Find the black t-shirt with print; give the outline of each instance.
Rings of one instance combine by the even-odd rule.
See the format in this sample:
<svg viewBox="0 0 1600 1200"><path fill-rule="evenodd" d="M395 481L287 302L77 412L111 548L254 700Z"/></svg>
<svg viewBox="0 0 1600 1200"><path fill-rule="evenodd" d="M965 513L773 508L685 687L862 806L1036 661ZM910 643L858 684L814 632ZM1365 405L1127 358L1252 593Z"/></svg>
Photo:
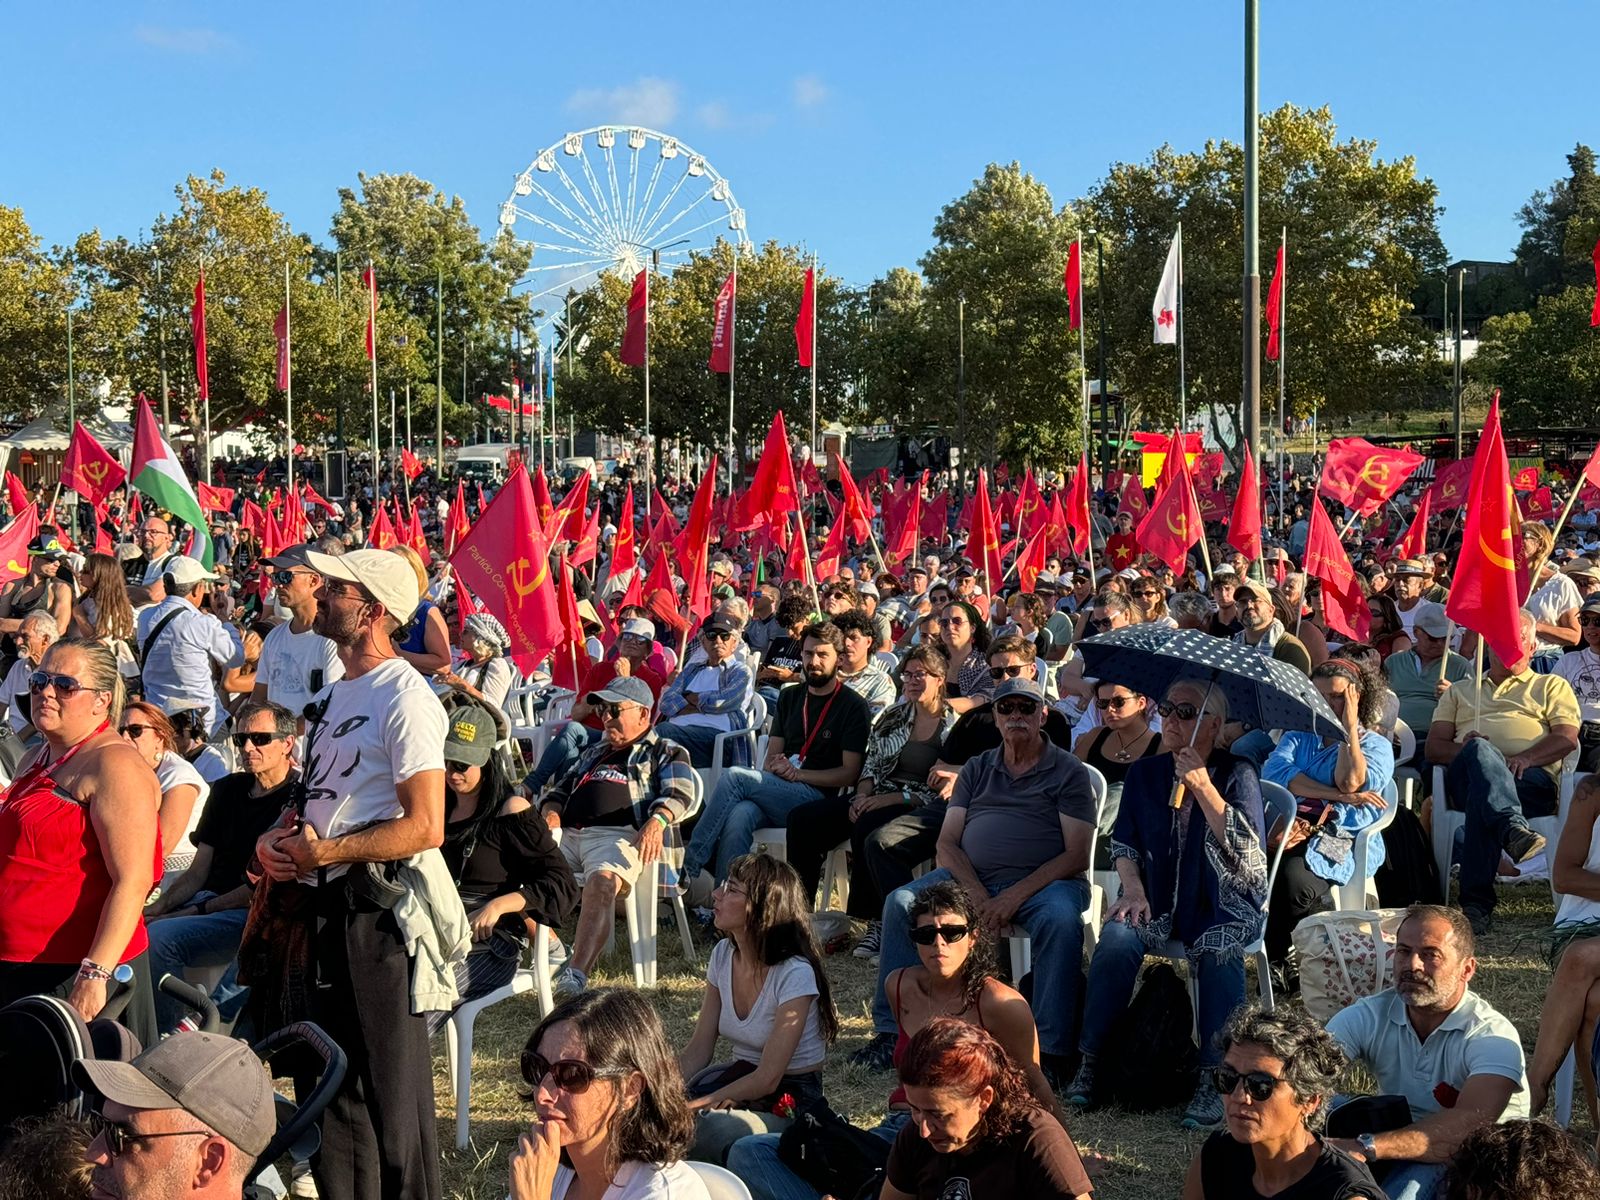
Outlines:
<svg viewBox="0 0 1600 1200"><path fill-rule="evenodd" d="M572 786L562 812L562 826L573 828L597 826L634 826L634 815L626 768L631 746L626 746L602 756Z"/></svg>
<svg viewBox="0 0 1600 1200"><path fill-rule="evenodd" d="M773 725L773 734L782 738L786 756L803 755L799 765L806 770L831 770L842 765L844 752L853 752L864 756L871 729L871 709L861 697L839 680L834 691L825 695L813 694L805 683L790 684L780 693Z"/></svg>
<svg viewBox="0 0 1600 1200"><path fill-rule="evenodd" d="M920 1136L914 1123L903 1127L891 1149L886 1172L887 1181L896 1189L919 1200L988 1200L1003 1197L1031 1200L1066 1200L1091 1193L1092 1187L1075 1145L1059 1123L1041 1109L1034 1109L1022 1130L1004 1138L986 1138L970 1149L955 1153L940 1153Z"/></svg>

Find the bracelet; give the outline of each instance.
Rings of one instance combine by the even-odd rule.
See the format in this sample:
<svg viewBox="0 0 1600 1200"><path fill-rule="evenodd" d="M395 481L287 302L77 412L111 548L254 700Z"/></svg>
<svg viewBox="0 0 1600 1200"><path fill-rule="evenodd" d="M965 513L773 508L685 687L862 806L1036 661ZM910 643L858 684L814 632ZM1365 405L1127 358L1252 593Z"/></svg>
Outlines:
<svg viewBox="0 0 1600 1200"><path fill-rule="evenodd" d="M663 831L670 829L671 823L660 810L650 813L650 818L657 820L661 823Z"/></svg>
<svg viewBox="0 0 1600 1200"><path fill-rule="evenodd" d="M105 981L109 981L111 977L110 971L88 958L84 958L80 963L77 977L81 979Z"/></svg>

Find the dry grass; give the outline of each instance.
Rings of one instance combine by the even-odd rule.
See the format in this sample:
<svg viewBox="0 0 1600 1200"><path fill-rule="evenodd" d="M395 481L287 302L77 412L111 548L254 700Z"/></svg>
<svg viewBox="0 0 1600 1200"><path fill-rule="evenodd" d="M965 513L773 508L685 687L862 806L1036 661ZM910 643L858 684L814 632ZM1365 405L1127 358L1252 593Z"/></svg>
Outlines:
<svg viewBox="0 0 1600 1200"><path fill-rule="evenodd" d="M452 1089L446 1076L442 1037L436 1043L436 1087L446 1195L460 1200L498 1200L506 1194L506 1158L525 1124L525 1107L518 1098L517 1062L522 1045L538 1017L537 1002L530 993L485 1011L477 1023L472 1101L472 1145L465 1151L455 1152ZM1179 1129L1176 1112L1137 1117L1106 1110L1071 1116L1071 1132L1081 1148L1098 1152L1108 1161L1096 1182L1099 1200L1137 1200L1178 1194L1184 1170L1206 1135ZM1554 918L1550 892L1542 883L1502 889L1495 930L1481 945L1476 989L1513 1021L1522 1034L1525 1051L1531 1056L1548 975L1541 936ZM846 1055L871 1035L869 1007L876 969L844 952L828 959L829 974L842 1020L841 1038L825 1071L825 1091L834 1106L860 1124L869 1124L881 1117L892 1078L844 1065ZM656 1002L673 1043L682 1046L691 1031L703 989L703 974L684 960L677 937L664 926L658 944L663 956ZM620 952L602 963L596 982L619 983L632 981L623 940ZM1580 1090L1573 1128L1593 1136ZM701 939L702 964L710 944Z"/></svg>

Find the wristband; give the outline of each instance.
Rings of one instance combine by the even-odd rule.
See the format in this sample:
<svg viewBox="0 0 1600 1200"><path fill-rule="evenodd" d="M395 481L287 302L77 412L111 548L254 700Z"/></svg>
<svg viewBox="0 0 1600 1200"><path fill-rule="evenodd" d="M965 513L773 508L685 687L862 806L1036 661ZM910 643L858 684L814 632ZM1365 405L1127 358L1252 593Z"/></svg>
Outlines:
<svg viewBox="0 0 1600 1200"><path fill-rule="evenodd" d="M665 817L663 813L658 810L650 814L650 819L658 820L661 824L663 831L669 829L671 824L669 820Z"/></svg>
<svg viewBox="0 0 1600 1200"><path fill-rule="evenodd" d="M111 977L110 971L88 958L85 958L81 961L77 975L81 979L109 981Z"/></svg>

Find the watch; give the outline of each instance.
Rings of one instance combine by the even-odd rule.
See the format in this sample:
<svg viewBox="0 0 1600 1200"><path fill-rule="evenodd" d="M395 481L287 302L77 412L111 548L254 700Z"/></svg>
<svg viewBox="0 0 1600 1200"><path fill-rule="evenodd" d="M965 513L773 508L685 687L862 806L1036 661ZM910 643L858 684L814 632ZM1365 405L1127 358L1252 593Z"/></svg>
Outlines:
<svg viewBox="0 0 1600 1200"><path fill-rule="evenodd" d="M1375 1161L1377 1157L1377 1149L1375 1137L1372 1133L1361 1133L1356 1139L1368 1161Z"/></svg>

